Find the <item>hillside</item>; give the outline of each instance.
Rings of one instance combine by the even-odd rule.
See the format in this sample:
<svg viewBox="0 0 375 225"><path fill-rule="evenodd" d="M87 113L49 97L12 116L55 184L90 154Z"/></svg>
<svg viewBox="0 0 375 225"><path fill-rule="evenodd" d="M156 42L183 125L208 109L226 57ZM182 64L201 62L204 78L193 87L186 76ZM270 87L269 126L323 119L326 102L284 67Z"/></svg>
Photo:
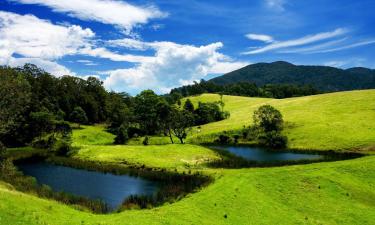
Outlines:
<svg viewBox="0 0 375 225"><path fill-rule="evenodd" d="M198 168L198 170L215 177L215 182L207 187L176 202L151 209L137 210L128 210L118 213L103 215L97 215L74 208L51 200L38 198L31 194L21 193L15 190L8 184L0 182L0 224L57 224L371 224L375 217L374 203L375 197L374 189L375 181L375 156L368 156L359 159L303 165L267 168L224 169ZM212 151L203 147L187 145L188 150L175 147L183 145L167 145L162 147L151 146L134 148L133 146L95 146L89 150L85 148L75 156L79 158L120 164L125 161L132 163L140 163L150 167L160 167L170 169L170 166L175 166L179 169L196 171L197 168L181 167L186 159L191 159L191 155L211 157L215 155ZM86 127L79 134L94 133L101 137L109 137L102 129L86 129L91 127ZM96 144L96 142L86 142L78 137L74 140L79 143ZM140 157L132 157L144 148Z"/></svg>
<svg viewBox="0 0 375 225"><path fill-rule="evenodd" d="M354 90L375 88L375 70L364 68L353 68L345 70L337 68L325 66L297 66L286 62L278 61L280 62L268 63L261 63L253 64L232 72L223 75L209 80L217 84L223 85L241 82L247 82L256 83L259 87L268 84L284 84L307 85L309 84L321 91L337 91Z"/></svg>
<svg viewBox="0 0 375 225"><path fill-rule="evenodd" d="M282 112L287 125L285 131L289 139L289 147L301 149L315 149L320 150L329 149L336 150L349 149L357 147L364 147L375 143L375 90L366 90L362 91L356 91L342 92L295 98L281 99L253 98L233 96L224 96L225 110L230 111L231 115L229 119L201 126L200 133L195 127L191 141L204 141L205 137L209 138L211 134L225 131L240 129L245 125L251 125L253 111L263 104L271 104ZM219 100L219 95L211 94L205 94L198 96L189 98L195 105L199 102L211 102Z"/></svg>

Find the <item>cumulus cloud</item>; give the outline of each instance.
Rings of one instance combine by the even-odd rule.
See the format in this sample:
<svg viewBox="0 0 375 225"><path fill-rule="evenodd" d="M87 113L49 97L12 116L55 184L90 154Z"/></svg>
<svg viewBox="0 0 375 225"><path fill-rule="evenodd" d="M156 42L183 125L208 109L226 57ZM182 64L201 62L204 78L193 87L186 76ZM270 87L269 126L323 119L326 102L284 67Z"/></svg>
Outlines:
<svg viewBox="0 0 375 225"><path fill-rule="evenodd" d="M116 26L122 29L128 33L136 26L142 24L146 24L149 20L157 18L162 18L167 16L167 14L161 11L156 7L151 5L145 6L137 6L124 1L110 0L35 0L12 0L10 1L26 4L36 4L46 6L50 8L55 12L66 13L70 16L73 17L88 21L95 21Z"/></svg>
<svg viewBox="0 0 375 225"><path fill-rule="evenodd" d="M70 26L65 26L55 25L46 20L42 20L32 15L20 15L12 13L0 11L0 42L1 56L10 56L15 53L32 58L53 59L57 59L65 55L76 54L80 48L85 47L90 39L95 35L90 29L84 29L79 26L74 25Z"/></svg>
<svg viewBox="0 0 375 225"><path fill-rule="evenodd" d="M242 53L246 55L262 53L274 50L286 48L291 47L300 46L313 43L320 41L325 40L339 36L344 34L348 32L348 30L343 28L339 28L333 31L320 33L312 35L310 35L297 39L290 40L284 41L280 41L272 43L264 47L254 50Z"/></svg>
<svg viewBox="0 0 375 225"><path fill-rule="evenodd" d="M249 34L245 35L248 39L253 40L261 41L263 42L270 43L274 42L273 37L269 36L270 35L258 34Z"/></svg>
<svg viewBox="0 0 375 225"><path fill-rule="evenodd" d="M203 78L209 74L218 73L225 73L242 67L248 64L248 62L236 62L217 51L224 46L219 42L203 46L182 45L171 42L147 42L123 40L114 40L110 42L112 45L117 44L118 46L135 48L144 50L149 49L155 50L155 54L151 61L146 61L133 68L115 70L106 72L109 76L105 79L104 84L107 88L116 91L127 90L132 93L136 93L144 89L153 89L160 93L168 92L172 88L180 85L184 85Z"/></svg>

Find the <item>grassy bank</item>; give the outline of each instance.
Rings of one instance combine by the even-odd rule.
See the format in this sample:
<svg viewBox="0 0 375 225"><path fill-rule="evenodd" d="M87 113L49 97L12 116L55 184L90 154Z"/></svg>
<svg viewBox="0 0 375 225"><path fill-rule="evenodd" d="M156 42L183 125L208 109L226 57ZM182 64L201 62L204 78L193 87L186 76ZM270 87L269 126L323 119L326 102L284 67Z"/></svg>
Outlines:
<svg viewBox="0 0 375 225"><path fill-rule="evenodd" d="M272 105L281 111L287 124L285 132L289 139L289 147L299 149L336 150L340 150L365 147L371 147L375 142L375 90L367 90L365 91L358 91L342 92L303 97L284 99L276 99L254 98L231 96L224 96L225 110L230 111L231 115L229 119L201 126L199 133L197 128L194 128L190 142L200 138L203 140L206 135L210 141L210 135L219 132L240 129L245 125L250 125L252 122L252 115L255 109L264 104L268 104ZM196 105L199 101L206 102L211 102L220 100L219 95L211 94L206 94L190 98Z"/></svg>
<svg viewBox="0 0 375 225"><path fill-rule="evenodd" d="M106 133L103 126L85 126L82 130L74 130L73 136L74 146L79 150L73 157L86 160L107 162L119 164L124 163L170 169L200 171L215 178L215 182L207 187L176 202L151 209L125 211L117 214L97 215L87 212L83 212L51 200L46 200L16 191L8 184L0 182L0 224L66 224L333 224L372 224L375 219L375 155L350 160L268 168L218 169L205 167L204 162L217 159L219 156L213 151L200 146L190 145L178 145L146 146L138 145L118 146L110 145L113 141L113 135ZM227 120L202 126L199 134L195 128L191 140L227 130L238 129L250 124L253 110L265 103L272 104L282 112L288 125L285 131L289 138L291 147L301 149L340 150L373 146L375 142L375 90L346 92L280 100L224 96L225 108L231 112L231 117ZM204 95L191 98L196 103L200 101L214 101L220 98L216 95Z"/></svg>

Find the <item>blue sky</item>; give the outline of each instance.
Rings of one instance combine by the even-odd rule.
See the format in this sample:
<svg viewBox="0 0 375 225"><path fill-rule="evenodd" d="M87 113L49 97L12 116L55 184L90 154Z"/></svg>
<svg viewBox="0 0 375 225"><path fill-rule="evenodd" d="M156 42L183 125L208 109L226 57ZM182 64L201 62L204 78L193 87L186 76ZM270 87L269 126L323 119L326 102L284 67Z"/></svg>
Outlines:
<svg viewBox="0 0 375 225"><path fill-rule="evenodd" d="M26 63L33 63L58 76L69 74L77 76L96 76L103 80L105 87L110 90L127 92L135 94L144 89L152 89L160 93L168 92L171 88L190 83L195 80L208 79L252 63L284 60L295 64L326 65L344 68L361 66L375 68L375 1L371 0L241 0L234 1L216 0L181 0L177 1L163 0L148 1L144 0L125 1L115 0L2 0L0 4L0 65L20 66Z"/></svg>

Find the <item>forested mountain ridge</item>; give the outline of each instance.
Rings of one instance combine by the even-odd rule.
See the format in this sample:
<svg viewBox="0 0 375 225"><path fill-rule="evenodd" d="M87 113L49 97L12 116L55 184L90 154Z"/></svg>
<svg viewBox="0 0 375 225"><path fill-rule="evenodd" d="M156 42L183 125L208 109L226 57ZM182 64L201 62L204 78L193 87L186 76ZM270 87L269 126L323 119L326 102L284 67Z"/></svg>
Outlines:
<svg viewBox="0 0 375 225"><path fill-rule="evenodd" d="M323 92L344 91L348 90L367 89L375 88L375 70L366 68L359 67L347 69L346 70L327 66L299 66L286 62L278 61L271 63L260 63L249 65L237 70L209 80L214 83L220 85L226 85L241 82L245 82L254 83L259 86L270 84L282 84L305 85L309 85Z"/></svg>

